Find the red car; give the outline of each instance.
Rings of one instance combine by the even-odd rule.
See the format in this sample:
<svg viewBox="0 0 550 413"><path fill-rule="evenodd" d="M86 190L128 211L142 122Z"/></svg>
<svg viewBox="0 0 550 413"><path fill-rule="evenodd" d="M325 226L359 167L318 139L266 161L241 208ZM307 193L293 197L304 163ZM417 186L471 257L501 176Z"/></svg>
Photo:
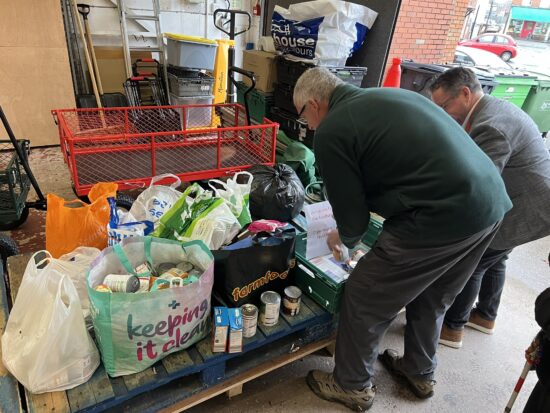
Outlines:
<svg viewBox="0 0 550 413"><path fill-rule="evenodd" d="M472 47L482 49L500 56L504 61L508 61L512 58L516 57L517 53L517 45L513 38L507 35L488 33L469 40L462 41L458 43L461 46Z"/></svg>

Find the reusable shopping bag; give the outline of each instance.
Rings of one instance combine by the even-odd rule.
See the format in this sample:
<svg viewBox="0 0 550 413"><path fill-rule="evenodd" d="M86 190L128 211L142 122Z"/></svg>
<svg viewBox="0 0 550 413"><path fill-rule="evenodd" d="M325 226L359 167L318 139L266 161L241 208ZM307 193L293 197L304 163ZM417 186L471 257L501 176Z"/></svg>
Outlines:
<svg viewBox="0 0 550 413"><path fill-rule="evenodd" d="M98 344L106 371L112 377L136 373L147 368L169 354L189 347L208 335L210 328L210 311L214 264L212 255L204 243L200 241L185 243L170 240L139 236L124 239L121 243L105 249L92 264L87 280L88 293L90 298L92 319ZM134 269L142 264L147 263L154 268L160 263L177 263L187 261L203 272L197 281L181 287L153 291L130 293L96 291L95 288L102 283L107 274L135 274Z"/></svg>
<svg viewBox="0 0 550 413"><path fill-rule="evenodd" d="M53 257L57 258L64 254L68 253L80 246L94 247L100 249L107 247L107 226L110 216L110 208L107 197L116 197L117 183L98 183L93 187L88 196L92 204L86 203L78 199L68 201L54 194L47 194L46 235L46 248Z"/></svg>
<svg viewBox="0 0 550 413"><path fill-rule="evenodd" d="M10 314L2 340L2 360L6 368L32 393L40 393L70 389L87 381L99 365L99 355L96 347L86 329L78 293L71 279L62 266L45 250L33 255L26 268L14 305Z"/></svg>
<svg viewBox="0 0 550 413"><path fill-rule="evenodd" d="M215 280L214 287L228 303L235 307L247 303L253 303L259 306L261 293L268 290L275 291L282 293L284 289L290 283L289 271L295 266L295 243L296 233L294 228L286 230L278 231L273 234L267 233L260 233L231 245L222 250L213 251L215 259Z"/></svg>

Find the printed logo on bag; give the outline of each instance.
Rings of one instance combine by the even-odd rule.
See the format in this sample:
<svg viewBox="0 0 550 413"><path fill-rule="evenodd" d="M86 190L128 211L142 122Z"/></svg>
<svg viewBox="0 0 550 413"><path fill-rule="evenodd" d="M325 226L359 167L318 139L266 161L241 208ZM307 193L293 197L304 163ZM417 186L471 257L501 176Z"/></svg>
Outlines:
<svg viewBox="0 0 550 413"><path fill-rule="evenodd" d="M253 281L247 285L243 287L235 287L232 292L233 299L235 302L246 297L251 293L260 288L266 285L271 281L279 279L283 280L287 278L290 270L295 267L296 263L296 259L291 259L289 262L289 266L284 272L278 273L280 272L267 271L265 275Z"/></svg>
<svg viewBox="0 0 550 413"><path fill-rule="evenodd" d="M168 202L164 200L161 200L157 198L153 198L152 202L152 206L148 211L152 217L159 218L162 216L167 209L171 208L172 205Z"/></svg>
<svg viewBox="0 0 550 413"><path fill-rule="evenodd" d="M209 302L205 299L200 304L193 308L189 308L174 300L167 304L167 308L175 310L175 314L169 314L165 320L158 321L154 324L150 323L146 324L135 321L133 314L128 314L127 319L127 335L129 340L135 342L136 346L136 357L139 362L145 359L154 360L161 355L171 352L180 347L184 348L185 344L195 337L206 334L209 327ZM184 332L189 324L195 324L194 328L190 331Z"/></svg>
<svg viewBox="0 0 550 413"><path fill-rule="evenodd" d="M317 43L320 26L325 18L323 17L307 20L299 22L294 20L286 19L278 13L274 11L272 19L271 33L276 49L285 54L290 54L297 57L311 59L315 58L315 51Z"/></svg>

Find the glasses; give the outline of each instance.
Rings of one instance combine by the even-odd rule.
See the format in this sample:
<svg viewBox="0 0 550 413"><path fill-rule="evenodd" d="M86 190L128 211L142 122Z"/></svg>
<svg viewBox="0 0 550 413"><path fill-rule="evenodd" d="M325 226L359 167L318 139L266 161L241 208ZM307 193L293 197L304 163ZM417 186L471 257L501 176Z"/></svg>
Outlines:
<svg viewBox="0 0 550 413"><path fill-rule="evenodd" d="M439 105L443 110L447 110L446 109L450 103L458 97L458 95L455 95L448 98L440 105Z"/></svg>
<svg viewBox="0 0 550 413"><path fill-rule="evenodd" d="M307 126L308 123L306 119L302 116L305 110L308 103L307 101L303 106L299 113L298 112L298 117L297 122L301 124L302 125Z"/></svg>

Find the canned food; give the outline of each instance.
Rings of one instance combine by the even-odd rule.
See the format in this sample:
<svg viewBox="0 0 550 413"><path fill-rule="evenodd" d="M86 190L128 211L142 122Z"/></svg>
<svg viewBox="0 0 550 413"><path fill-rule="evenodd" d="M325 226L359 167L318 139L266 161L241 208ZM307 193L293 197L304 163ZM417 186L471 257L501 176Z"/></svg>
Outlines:
<svg viewBox="0 0 550 413"><path fill-rule="evenodd" d="M108 286L104 284L101 284L97 286L96 285L95 290L99 292L103 292L112 293L112 291Z"/></svg>
<svg viewBox="0 0 550 413"><path fill-rule="evenodd" d="M107 286L114 292L120 292L133 293L139 290L140 284L139 278L133 275L123 274L108 274L105 278L103 283Z"/></svg>
<svg viewBox="0 0 550 413"><path fill-rule="evenodd" d="M156 269L157 274L162 274L171 269L172 268L176 267L176 263L166 262L164 263L162 263L157 266Z"/></svg>
<svg viewBox="0 0 550 413"><path fill-rule="evenodd" d="M183 261L185 262L181 262L175 266L177 267L177 268L186 272L189 272L194 269L194 266L189 262Z"/></svg>
<svg viewBox="0 0 550 413"><path fill-rule="evenodd" d="M176 277L179 278L186 278L189 274L186 272L182 270L175 267L173 267L161 274L159 278L167 279L171 279Z"/></svg>
<svg viewBox="0 0 550 413"><path fill-rule="evenodd" d="M283 305L283 313L290 316L294 316L298 314L300 309L302 291L298 287L294 286L290 286L285 288L284 292Z"/></svg>
<svg viewBox="0 0 550 413"><path fill-rule="evenodd" d="M281 301L281 298L279 294L273 291L267 291L261 294L260 321L264 326L272 326L276 325L278 321Z"/></svg>
<svg viewBox="0 0 550 413"><path fill-rule="evenodd" d="M246 304L241 307L241 312L243 323L243 337L248 338L252 337L256 334L258 318L258 308L254 305L250 304Z"/></svg>

